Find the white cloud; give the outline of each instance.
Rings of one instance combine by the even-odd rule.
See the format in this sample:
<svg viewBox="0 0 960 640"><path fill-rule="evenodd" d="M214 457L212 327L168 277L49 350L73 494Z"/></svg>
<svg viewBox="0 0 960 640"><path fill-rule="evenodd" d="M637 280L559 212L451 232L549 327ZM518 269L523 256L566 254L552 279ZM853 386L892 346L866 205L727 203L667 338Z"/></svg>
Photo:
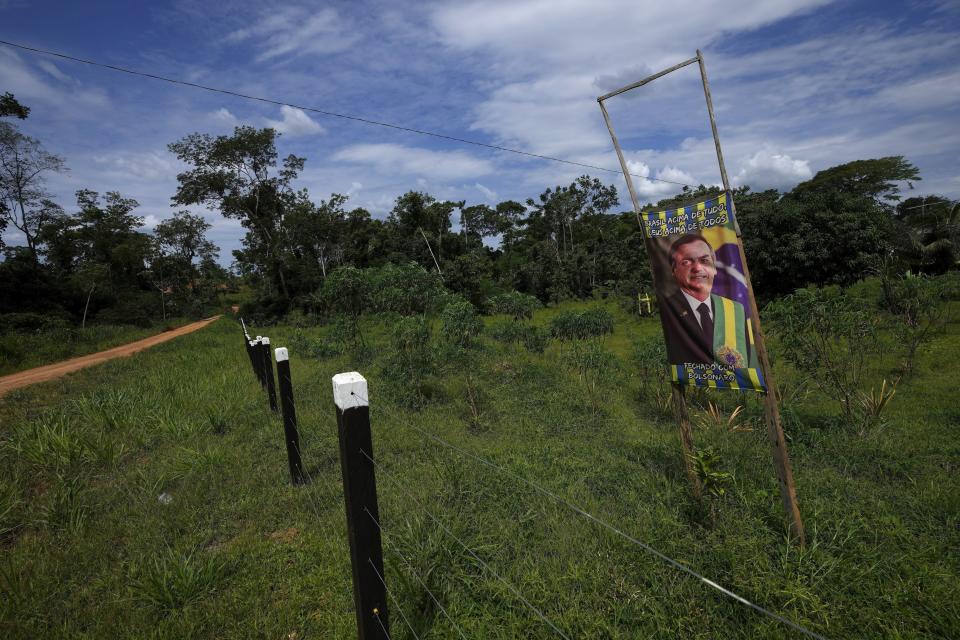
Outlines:
<svg viewBox="0 0 960 640"><path fill-rule="evenodd" d="M734 186L748 185L757 191L769 188L775 188L781 190L788 190L800 182L811 178L813 174L807 161L793 159L789 155L770 152L762 149L752 156L733 178L732 182Z"/></svg>
<svg viewBox="0 0 960 640"><path fill-rule="evenodd" d="M221 107L221 108L210 114L212 119L216 122L234 127L239 121L235 115L227 109Z"/></svg>
<svg viewBox="0 0 960 640"><path fill-rule="evenodd" d="M497 193L491 189L479 183L475 183L474 188L480 192L485 198L489 202L497 202Z"/></svg>
<svg viewBox="0 0 960 640"><path fill-rule="evenodd" d="M668 166L661 169L651 178L651 168L641 160L627 160L627 167L632 179L638 198L655 200L676 193L681 190L683 184L692 185L697 183L690 174L675 167ZM623 204L629 205L629 194L625 189L622 196Z"/></svg>
<svg viewBox="0 0 960 640"><path fill-rule="evenodd" d="M260 62L270 61L280 58L294 58L310 54L318 55L334 53L348 49L360 39L357 31L341 18L335 9L326 8L314 13L304 7L271 7L254 26L232 31L225 40L233 43L250 42L261 50L256 59Z"/></svg>
<svg viewBox="0 0 960 640"><path fill-rule="evenodd" d="M414 177L423 182L421 186L429 184L429 179L447 180L485 175L493 171L492 165L488 162L461 151L438 151L387 143L356 144L342 149L333 155L332 160L368 165L381 174L387 174L395 178L398 174Z"/></svg>
<svg viewBox="0 0 960 640"><path fill-rule="evenodd" d="M325 129L320 125L314 121L303 111L299 109L283 105L281 108L281 120L266 119L267 126L272 127L280 133L286 134L292 136L304 136L325 133Z"/></svg>
<svg viewBox="0 0 960 640"><path fill-rule="evenodd" d="M138 152L126 151L119 151L111 154L104 154L92 156L92 160L103 168L103 175L113 181L130 181L137 180L146 181L175 180L178 165L175 159L170 153L155 151Z"/></svg>

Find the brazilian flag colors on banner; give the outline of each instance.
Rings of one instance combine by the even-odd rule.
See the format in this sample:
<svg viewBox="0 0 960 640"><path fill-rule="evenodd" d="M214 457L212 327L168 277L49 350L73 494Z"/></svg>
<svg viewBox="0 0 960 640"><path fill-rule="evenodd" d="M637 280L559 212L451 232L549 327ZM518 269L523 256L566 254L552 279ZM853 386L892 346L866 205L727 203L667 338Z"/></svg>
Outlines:
<svg viewBox="0 0 960 640"><path fill-rule="evenodd" d="M736 230L731 194L725 193L713 198L670 210L643 212L640 217L645 229L667 349L672 381L685 385L726 389L766 391L766 386L758 361L755 338L750 320L751 306Z"/></svg>

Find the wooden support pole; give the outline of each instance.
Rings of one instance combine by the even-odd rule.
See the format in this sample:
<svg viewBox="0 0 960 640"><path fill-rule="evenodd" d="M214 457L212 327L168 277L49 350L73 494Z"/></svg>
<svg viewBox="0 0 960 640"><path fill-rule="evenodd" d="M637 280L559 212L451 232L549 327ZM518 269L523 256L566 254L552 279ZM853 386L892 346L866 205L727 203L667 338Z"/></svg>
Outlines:
<svg viewBox="0 0 960 640"><path fill-rule="evenodd" d="M691 486L694 497L699 501L702 496L702 486L695 470L693 458L694 456L693 435L689 419L685 398L685 388L679 384L671 384L675 415L681 442L686 473Z"/></svg>
<svg viewBox="0 0 960 640"><path fill-rule="evenodd" d="M354 596L359 640L389 640L389 624L385 585L381 578L384 574L373 454L366 380L357 372L336 374L333 378L333 393L336 410L348 534L353 576Z"/></svg>
<svg viewBox="0 0 960 640"><path fill-rule="evenodd" d="M684 390L677 384L671 384L674 407L674 413L683 451L684 464L693 495L698 501L701 497L701 486L693 467L692 457L694 452L693 436L687 413ZM627 164L610 118L603 101L608 97L615 95L619 92L598 98L598 103L603 115L620 163L639 225L645 241L648 240L646 230L640 216L641 212L639 202ZM691 59L660 74L656 74L647 80L648 81L691 63L696 59ZM650 269L654 282L657 278L651 261ZM658 309L662 303L659 295L657 299Z"/></svg>
<svg viewBox="0 0 960 640"><path fill-rule="evenodd" d="M278 384L283 419L285 444L287 450L290 473L293 484L303 484L304 480L300 453L299 440L288 351L286 348L280 347L275 350Z"/></svg>
<svg viewBox="0 0 960 640"><path fill-rule="evenodd" d="M265 387L267 392L270 409L275 412L279 411L276 392L273 363L273 354L270 348L270 341L269 337L263 337L261 345L264 370Z"/></svg>
<svg viewBox="0 0 960 640"><path fill-rule="evenodd" d="M798 539L800 546L805 546L805 533L799 509L789 453L786 446L778 405L775 379L766 349L765 342L743 245L739 224L736 224L739 254L748 290L751 313L751 322L755 339L759 363L762 369L767 388L763 401L766 424L785 513L790 523L791 533ZM709 118L722 179L725 191L730 192L730 187L720 144L709 85L702 53L697 49L697 55ZM729 205L736 221L735 205L731 197Z"/></svg>

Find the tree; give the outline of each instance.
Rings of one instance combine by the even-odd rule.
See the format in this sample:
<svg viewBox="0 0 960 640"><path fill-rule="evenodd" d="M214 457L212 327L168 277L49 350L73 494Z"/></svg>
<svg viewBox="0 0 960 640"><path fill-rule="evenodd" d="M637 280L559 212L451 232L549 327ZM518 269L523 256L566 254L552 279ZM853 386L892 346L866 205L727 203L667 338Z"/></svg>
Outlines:
<svg viewBox="0 0 960 640"><path fill-rule="evenodd" d="M196 260L201 264L214 262L219 252L218 247L206 239L205 234L211 227L201 216L192 214L188 211L179 211L171 218L156 225L154 229L155 243L150 268L154 284L161 292L161 303L166 292L170 288L175 297L188 305L196 308L202 301L204 294L212 294L213 288L203 278ZM166 313L166 304L163 305L164 318Z"/></svg>
<svg viewBox="0 0 960 640"><path fill-rule="evenodd" d="M840 165L818 172L812 179L799 184L791 192L794 197L801 197L812 194L835 194L842 193L867 197L879 202L886 200L899 200L900 186L896 183L906 181L912 190L912 182L921 180L918 169L902 156L891 156L877 159L859 160Z"/></svg>
<svg viewBox="0 0 960 640"><path fill-rule="evenodd" d="M52 221L63 209L48 199L44 187L45 176L51 172L61 172L65 170L64 160L46 151L39 141L23 134L14 126L0 121L0 219L4 228L10 224L24 235L28 251L35 264L39 261L36 238L46 224Z"/></svg>
<svg viewBox="0 0 960 640"><path fill-rule="evenodd" d="M264 273L271 288L280 293L285 303L289 303L291 294L285 271L289 248L286 244L286 216L299 196L305 196L294 191L292 184L304 167L305 159L292 155L286 157L277 171L276 131L270 128L258 129L247 126L236 127L232 136L217 136L195 133L169 145L169 149L182 161L190 165L190 169L178 175L179 188L171 200L183 206L200 204L218 209L225 217L238 219L248 231L244 241L244 250L236 254L238 259L251 262L254 269Z"/></svg>
<svg viewBox="0 0 960 640"><path fill-rule="evenodd" d="M16 100L13 94L9 92L5 92L0 98L0 117L7 117L11 116L16 117L22 120L27 118L31 109L23 105Z"/></svg>
<svg viewBox="0 0 960 640"><path fill-rule="evenodd" d="M960 203L953 202L941 196L935 195L908 199L898 207L896 215L902 232L895 235L901 256L906 260L912 270L926 273L939 274L957 266L960 255Z"/></svg>

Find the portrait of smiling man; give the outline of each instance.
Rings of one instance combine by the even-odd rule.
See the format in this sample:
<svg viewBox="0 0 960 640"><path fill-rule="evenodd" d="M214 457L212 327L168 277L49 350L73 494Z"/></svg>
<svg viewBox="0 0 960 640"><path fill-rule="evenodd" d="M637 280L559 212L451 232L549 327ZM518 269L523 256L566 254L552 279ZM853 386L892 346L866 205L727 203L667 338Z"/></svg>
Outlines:
<svg viewBox="0 0 960 640"><path fill-rule="evenodd" d="M737 301L712 293L714 281L717 274L717 263L715 251L701 235L685 234L674 240L669 249L669 265L678 291L666 297L661 306L662 321L667 345L668 361L673 364L698 363L716 363L735 368L756 367L752 332L744 307Z"/></svg>

